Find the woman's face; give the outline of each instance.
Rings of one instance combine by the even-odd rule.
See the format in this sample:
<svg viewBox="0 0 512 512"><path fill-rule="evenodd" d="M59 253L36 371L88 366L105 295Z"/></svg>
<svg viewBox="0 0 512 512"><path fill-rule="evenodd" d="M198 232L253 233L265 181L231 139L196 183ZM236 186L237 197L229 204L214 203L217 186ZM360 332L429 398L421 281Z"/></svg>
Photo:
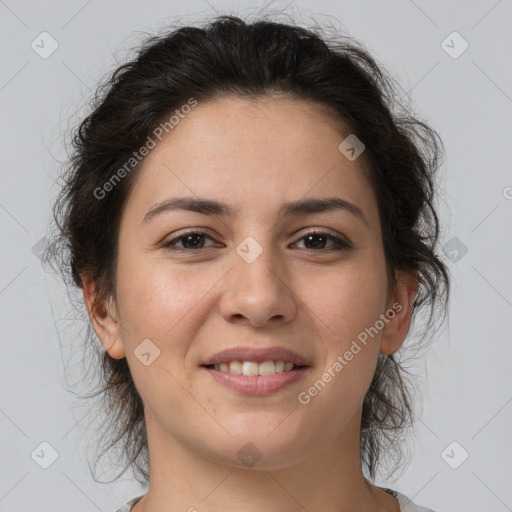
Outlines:
<svg viewBox="0 0 512 512"><path fill-rule="evenodd" d="M390 353L398 349L409 326L398 326L398 310L395 295L389 297L377 202L363 171L363 155L351 161L338 147L345 138L316 108L298 100L270 98L257 102L238 98L224 98L195 106L147 156L123 211L120 228L115 311L111 325L97 331L112 357L126 357L136 385L144 403L149 436L170 447L176 443L203 456L241 466L258 460L259 467L278 468L344 444L348 439L359 448L354 433L358 433L362 401L371 382L380 351ZM258 356L246 354L223 355L226 365L216 370L203 366L219 352L239 348L253 349L287 349L300 357L307 368L268 375L239 375L240 365L248 374L282 370L282 363L251 364ZM224 203L226 209L209 207L200 212L170 207L169 200L183 198ZM289 203L299 205L308 199L336 199L354 206L347 207L282 209ZM293 354L259 354L264 361L290 361ZM307 236L315 229L323 235ZM330 236L341 239L340 247ZM249 361L244 366L231 361Z"/></svg>

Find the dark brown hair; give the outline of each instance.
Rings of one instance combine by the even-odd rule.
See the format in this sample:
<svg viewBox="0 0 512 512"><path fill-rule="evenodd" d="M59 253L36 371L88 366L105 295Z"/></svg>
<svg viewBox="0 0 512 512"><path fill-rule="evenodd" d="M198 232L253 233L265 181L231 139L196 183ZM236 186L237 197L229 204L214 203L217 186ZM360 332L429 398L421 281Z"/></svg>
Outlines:
<svg viewBox="0 0 512 512"><path fill-rule="evenodd" d="M395 81L386 74L361 44L346 36L323 37L321 31L263 19L248 23L235 16L220 16L201 28L189 26L174 28L163 35L150 37L139 46L136 57L121 66L98 87L88 115L74 132L71 157L63 175L64 183L54 207L56 234L47 254L70 286L82 288L82 274L88 274L96 284L100 299L115 295L118 228L124 205L140 164L136 165L100 199L97 193L146 141L157 127L192 97L199 103L221 96L234 95L256 99L269 94L279 94L318 105L365 144L363 156L378 203L389 282L394 289L396 270L412 271L420 284L413 306L413 317L425 306L429 312L425 333L432 331L438 307L446 314L449 286L448 270L436 254L440 226L433 201L437 197L435 176L439 168L442 142L435 131L411 114L398 93ZM405 369L394 355L380 355L373 380L364 400L361 429L361 459L374 479L381 452L393 451L399 459L402 454L399 441L406 428L412 425L414 416L411 389L404 380ZM113 359L96 343L90 343L90 348L97 357L101 383L99 391L87 397L101 395L109 421L100 437L106 451L120 445L127 464L143 482L149 480L149 463L143 403L132 379L126 359ZM88 324L88 340L95 340L94 332Z"/></svg>

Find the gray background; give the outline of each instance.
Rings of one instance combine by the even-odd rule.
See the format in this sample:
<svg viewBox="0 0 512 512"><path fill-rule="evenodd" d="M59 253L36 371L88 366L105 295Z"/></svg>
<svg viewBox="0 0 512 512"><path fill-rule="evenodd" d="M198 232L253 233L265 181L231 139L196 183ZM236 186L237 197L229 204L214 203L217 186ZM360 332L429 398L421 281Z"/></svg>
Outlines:
<svg viewBox="0 0 512 512"><path fill-rule="evenodd" d="M401 0L373 1L317 0L271 3L271 9L282 9L307 25L309 17L343 30L364 43L375 57L399 80L404 91L411 91L414 110L439 132L446 146L441 209L448 263L454 282L449 320L424 357L416 362L422 399L419 403L416 436L410 438L411 464L386 484L439 512L497 512L512 510L511 430L512 414L512 269L511 265L512 177L511 167L512 113L512 1L506 0L440 1ZM44 1L0 0L1 70L0 74L1 148L0 230L2 241L0 276L0 301L2 352L0 363L0 511L109 511L143 491L126 473L117 483L101 484L93 480L85 456L95 432L83 429L84 404L76 401L72 393L90 390L88 383L80 382L80 331L66 293L55 276L44 272L36 253L46 232L59 164L65 157L64 138L70 120L75 123L98 80L128 55L127 50L143 37L140 31L157 32L178 17L195 23L219 12L254 16L259 7L245 2L190 1L183 3L153 0L142 2L103 1ZM30 45L45 30L59 43L56 51L44 60ZM43 442L49 443L59 456L46 470L41 467L52 452ZM456 30L470 46L454 59L463 42L450 34Z"/></svg>

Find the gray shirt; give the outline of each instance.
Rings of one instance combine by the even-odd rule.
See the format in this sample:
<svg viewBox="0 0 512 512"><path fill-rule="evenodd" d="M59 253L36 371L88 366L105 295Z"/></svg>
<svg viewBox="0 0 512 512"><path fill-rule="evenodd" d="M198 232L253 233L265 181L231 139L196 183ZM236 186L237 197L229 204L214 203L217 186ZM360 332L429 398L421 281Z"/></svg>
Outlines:
<svg viewBox="0 0 512 512"><path fill-rule="evenodd" d="M381 488L390 494L395 497L398 501L400 505L400 512L435 512L432 510L415 504L408 498L404 495L396 491L386 488ZM144 495L138 496L130 500L125 504L113 512L130 512L131 509L136 502L141 499Z"/></svg>

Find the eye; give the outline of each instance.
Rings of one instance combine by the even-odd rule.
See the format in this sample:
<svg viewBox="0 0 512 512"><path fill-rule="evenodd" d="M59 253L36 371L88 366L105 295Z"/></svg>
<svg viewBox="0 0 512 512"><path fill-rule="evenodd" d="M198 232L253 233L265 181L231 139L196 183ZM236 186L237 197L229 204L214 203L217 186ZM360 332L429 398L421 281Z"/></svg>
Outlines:
<svg viewBox="0 0 512 512"><path fill-rule="evenodd" d="M163 244L163 247L168 248L171 250L191 250L199 248L199 249L203 248L204 244L204 237L208 238L213 239L207 232L200 230L195 230L183 234ZM184 246L179 247L176 243L183 241ZM203 243L201 243L201 239L203 239Z"/></svg>
<svg viewBox="0 0 512 512"><path fill-rule="evenodd" d="M314 230L305 234L299 241L306 241L306 244L312 244L313 248L305 247L305 250L311 252L326 252L334 250L344 250L351 248L351 244L340 238L330 234L318 230ZM205 237L213 241L213 237L203 230L197 229L182 234L163 244L162 247L176 251L193 251L197 249L207 248L204 244ZM333 244L330 248L325 249L325 244L329 241Z"/></svg>
<svg viewBox="0 0 512 512"><path fill-rule="evenodd" d="M307 244L312 244L313 249L306 247L305 250L312 252L320 252L318 251L324 249L323 253L331 250L340 250L352 248L350 244L344 240L340 238L318 230L313 230L300 238L300 241L305 240ZM329 250L324 248L326 241L331 241L333 245Z"/></svg>

